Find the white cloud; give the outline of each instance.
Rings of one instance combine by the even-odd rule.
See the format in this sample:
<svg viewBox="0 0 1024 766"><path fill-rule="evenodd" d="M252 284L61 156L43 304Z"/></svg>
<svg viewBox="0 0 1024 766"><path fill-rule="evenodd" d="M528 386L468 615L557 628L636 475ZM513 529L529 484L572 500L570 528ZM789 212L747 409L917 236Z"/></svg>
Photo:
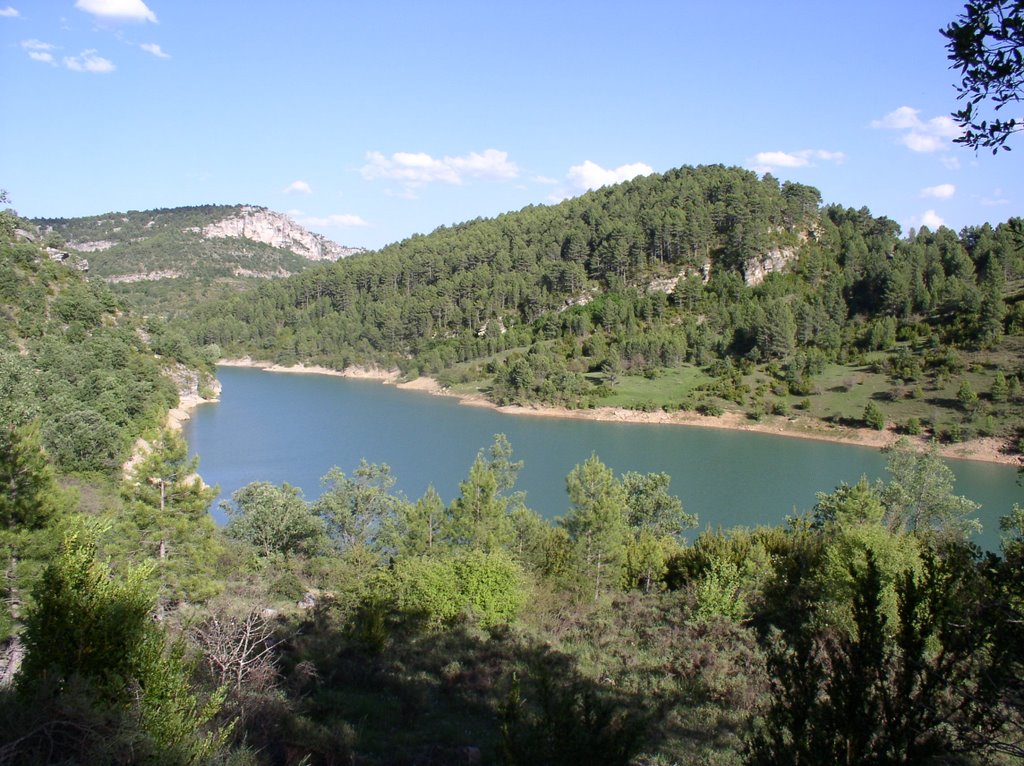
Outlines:
<svg viewBox="0 0 1024 766"><path fill-rule="evenodd" d="M161 45L154 43L145 43L138 45L141 49L159 58L171 58L171 56L162 50Z"/></svg>
<svg viewBox="0 0 1024 766"><path fill-rule="evenodd" d="M912 216L908 222L908 227L913 228L917 228L926 227L934 231L945 225L944 220L933 210L929 209L919 216Z"/></svg>
<svg viewBox="0 0 1024 766"><path fill-rule="evenodd" d="M351 228L369 226L368 222L363 219L359 216L352 214L333 214L325 217L307 216L296 217L297 221L304 226L311 227L338 228Z"/></svg>
<svg viewBox="0 0 1024 766"><path fill-rule="evenodd" d="M952 118L945 116L939 116L924 120L920 117L920 110L907 106L902 106L878 120L873 120L869 126L875 129L893 130L901 132L898 141L914 152L925 153L932 153L950 148L951 141L960 135L961 131Z"/></svg>
<svg viewBox="0 0 1024 766"><path fill-rule="evenodd" d="M142 0L76 0L75 7L86 12L105 19L133 21L145 21L157 23L157 19L155 15L145 4Z"/></svg>
<svg viewBox="0 0 1024 766"><path fill-rule="evenodd" d="M809 166L813 165L815 161L825 161L840 164L845 160L845 154L841 152L819 149L805 149L792 152L776 151L760 152L746 162L753 169L762 173L781 168L793 168Z"/></svg>
<svg viewBox="0 0 1024 766"><path fill-rule="evenodd" d="M569 167L566 178L570 188L563 185L551 192L546 199L551 203L557 204L579 193L631 180L639 176L648 175L654 172L652 167L642 162L626 164L613 169L606 169L591 160L586 160L582 164ZM539 183L552 184L558 182L554 179L538 176L532 179Z"/></svg>
<svg viewBox="0 0 1024 766"><path fill-rule="evenodd" d="M595 189L608 185L630 180L638 176L650 174L654 172L652 167L642 162L627 164L614 169L606 169L587 159L580 165L570 167L568 174L569 181L575 186L583 190Z"/></svg>
<svg viewBox="0 0 1024 766"><path fill-rule="evenodd" d="M921 196L927 198L947 199L954 196L956 189L955 185L947 183L929 187L927 187L921 190Z"/></svg>
<svg viewBox="0 0 1024 766"><path fill-rule="evenodd" d="M64 57L63 62L66 67L73 71L78 71L96 73L109 73L116 69L115 65L109 60L97 55L94 49L83 51L78 57Z"/></svg>
<svg viewBox="0 0 1024 766"><path fill-rule="evenodd" d="M482 154L473 152L464 157L445 158L445 162L450 164L461 176L471 176L496 180L505 180L515 178L519 175L519 169L515 163L509 162L507 152L491 149L487 149Z"/></svg>
<svg viewBox="0 0 1024 766"><path fill-rule="evenodd" d="M33 60L44 63L47 63L56 66L55 58L50 51L56 49L54 45L40 41L36 39L29 39L21 42L21 47L28 52L29 57Z"/></svg>
<svg viewBox="0 0 1024 766"><path fill-rule="evenodd" d="M312 194L312 187L305 181L301 180L295 180L282 191L286 194L293 193Z"/></svg>
<svg viewBox="0 0 1024 766"><path fill-rule="evenodd" d="M887 115L880 120L873 120L870 124L871 128L882 129L888 129L899 130L915 128L921 124L919 116L920 110L912 108L908 106L902 106Z"/></svg>
<svg viewBox="0 0 1024 766"><path fill-rule="evenodd" d="M19 17L20 14L18 10L11 6L7 6L7 7L0 9L0 17L6 17L10 18Z"/></svg>
<svg viewBox="0 0 1024 766"><path fill-rule="evenodd" d="M359 170L366 180L385 179L399 181L408 189L436 182L460 185L468 178L479 178L489 180L508 180L518 176L520 168L514 163L509 161L507 152L489 149L481 153L473 152L464 156L436 158L424 153L395 152L389 158L378 152L367 152L367 163Z"/></svg>

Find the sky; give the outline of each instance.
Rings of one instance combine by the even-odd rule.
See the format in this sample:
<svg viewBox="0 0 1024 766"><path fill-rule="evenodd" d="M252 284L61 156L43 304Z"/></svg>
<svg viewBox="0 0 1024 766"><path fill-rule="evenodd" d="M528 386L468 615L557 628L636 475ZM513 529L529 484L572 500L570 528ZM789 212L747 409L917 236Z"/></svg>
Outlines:
<svg viewBox="0 0 1024 766"><path fill-rule="evenodd" d="M955 145L956 78L938 30L961 14L965 0L785 0L473 1L229 0L0 0L0 67L5 88L0 110L0 183L18 214L29 217L67 217L202 204L255 204L276 210L344 245L374 248L443 226L564 199L607 184L687 165L735 165L819 188L825 202L868 209L910 228L994 224L1024 213L1024 133L997 156Z"/></svg>

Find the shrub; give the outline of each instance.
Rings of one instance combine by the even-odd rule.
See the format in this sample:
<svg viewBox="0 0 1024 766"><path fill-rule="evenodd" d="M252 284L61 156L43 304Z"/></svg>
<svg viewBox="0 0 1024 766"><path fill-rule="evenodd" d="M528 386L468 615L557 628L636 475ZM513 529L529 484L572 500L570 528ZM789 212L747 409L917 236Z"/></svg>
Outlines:
<svg viewBox="0 0 1024 766"><path fill-rule="evenodd" d="M504 551L484 552L476 549L445 558L411 557L398 560L389 574L384 588L395 607L401 611L422 618L434 628L451 623L468 612L484 627L512 621L526 600L526 588L521 567Z"/></svg>
<svg viewBox="0 0 1024 766"><path fill-rule="evenodd" d="M922 426L920 420L916 417L909 417L902 430L906 435L920 435L922 432Z"/></svg>
<svg viewBox="0 0 1024 766"><path fill-rule="evenodd" d="M869 402L865 407L862 418L865 425L869 428L881 431L885 429L885 415L875 402Z"/></svg>

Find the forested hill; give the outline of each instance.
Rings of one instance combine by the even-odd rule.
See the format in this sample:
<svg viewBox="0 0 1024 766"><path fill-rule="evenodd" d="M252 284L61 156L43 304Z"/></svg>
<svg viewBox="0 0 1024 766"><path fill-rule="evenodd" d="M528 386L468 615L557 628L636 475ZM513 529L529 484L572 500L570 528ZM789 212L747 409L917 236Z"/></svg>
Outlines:
<svg viewBox="0 0 1024 766"><path fill-rule="evenodd" d="M165 423L168 409L178 404L179 389L196 393L204 381L196 366L210 367L209 361L194 357L178 338L165 336L161 322L145 323L125 310L103 282L88 281L59 251L40 248L31 225L5 211L0 217L0 458L10 458L12 445L26 438L35 450L44 445L49 460L62 472L95 472L108 476L117 476L137 437Z"/></svg>
<svg viewBox="0 0 1024 766"><path fill-rule="evenodd" d="M318 268L197 310L185 328L192 341L283 363L314 362L338 368L366 362L399 367L408 375L430 373L449 383L473 383L498 402L531 401L578 406L610 403L634 407L740 409L755 418L799 408L818 419L879 422L901 421L911 431L930 428L956 441L977 432L1011 436L1019 413L1016 401L1019 382L1024 305L1019 302L1024 265L1024 221L1016 217L1001 225L913 232L902 238L897 223L863 209L822 206L819 191L733 167L687 167L606 188L560 203L438 229L382 250ZM998 378L996 394L984 395Z"/></svg>
<svg viewBox="0 0 1024 766"><path fill-rule="evenodd" d="M264 208L246 205L209 205L119 213L67 219L36 219L32 222L42 231L48 244L77 252L89 261L90 273L108 283L114 291L152 313L169 313L199 297L234 291L256 279L286 276L300 272L316 261L333 261L363 250L343 246L307 230L287 216Z"/></svg>

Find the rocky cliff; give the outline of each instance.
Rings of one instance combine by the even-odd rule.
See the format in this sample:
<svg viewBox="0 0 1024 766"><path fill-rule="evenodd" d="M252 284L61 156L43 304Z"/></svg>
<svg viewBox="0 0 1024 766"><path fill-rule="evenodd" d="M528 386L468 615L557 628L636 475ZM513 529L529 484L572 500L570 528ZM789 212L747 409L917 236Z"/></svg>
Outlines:
<svg viewBox="0 0 1024 766"><path fill-rule="evenodd" d="M343 247L321 235L308 231L286 215L263 208L243 205L237 214L202 227L201 232L204 238L243 238L291 251L313 261L329 260L334 261L355 253L362 252L362 248Z"/></svg>

